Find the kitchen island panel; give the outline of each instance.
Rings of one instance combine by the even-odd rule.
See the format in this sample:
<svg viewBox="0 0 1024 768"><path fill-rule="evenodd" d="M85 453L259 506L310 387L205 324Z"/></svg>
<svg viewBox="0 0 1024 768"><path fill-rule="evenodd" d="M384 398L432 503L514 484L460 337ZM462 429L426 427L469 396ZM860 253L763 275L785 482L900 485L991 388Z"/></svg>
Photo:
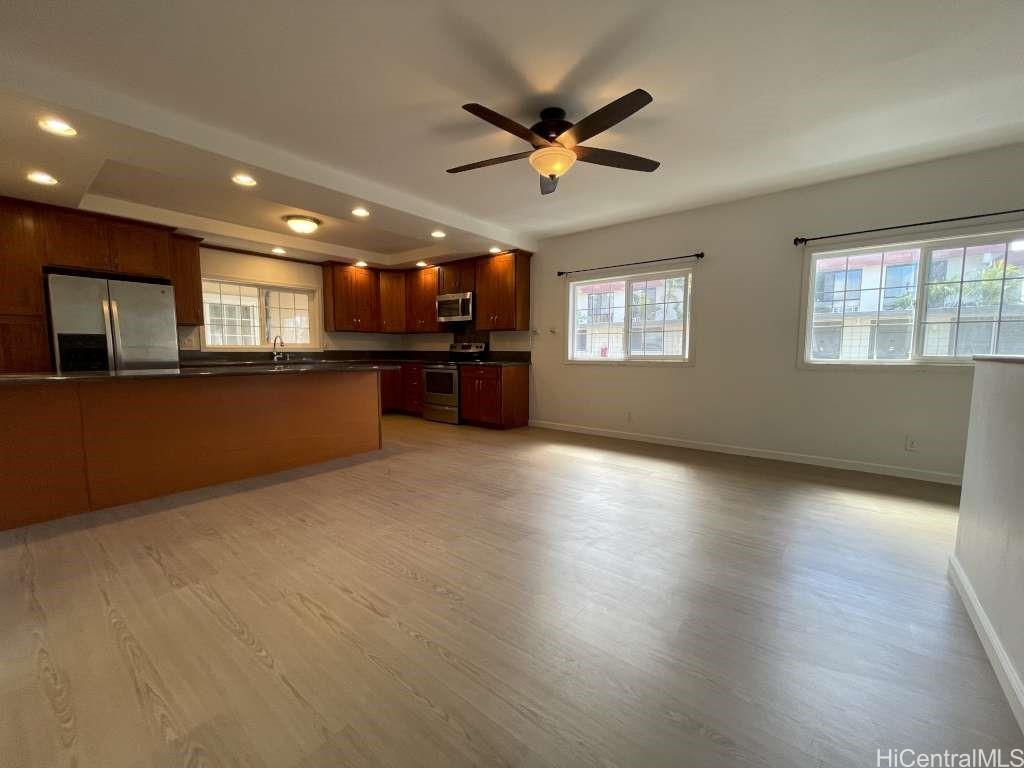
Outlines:
<svg viewBox="0 0 1024 768"><path fill-rule="evenodd" d="M167 379L93 382L79 385L90 495L94 507L100 508L278 471L381 448L379 391L376 372L323 373L300 376L247 377L171 380Z"/></svg>

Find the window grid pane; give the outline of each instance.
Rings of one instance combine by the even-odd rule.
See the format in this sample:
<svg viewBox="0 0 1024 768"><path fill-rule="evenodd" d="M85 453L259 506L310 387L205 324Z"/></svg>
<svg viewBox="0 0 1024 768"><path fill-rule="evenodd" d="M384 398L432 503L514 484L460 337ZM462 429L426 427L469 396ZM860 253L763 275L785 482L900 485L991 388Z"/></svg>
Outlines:
<svg viewBox="0 0 1024 768"><path fill-rule="evenodd" d="M260 346L270 344L275 337L280 335L285 344L307 345L311 343L310 315L311 292L269 288L204 279L202 283L204 310L205 338L207 346Z"/></svg>
<svg viewBox="0 0 1024 768"><path fill-rule="evenodd" d="M575 282L570 285L570 322L568 351L569 359L589 361L617 361L655 359L686 360L688 352L689 271L630 277L621 277Z"/></svg>
<svg viewBox="0 0 1024 768"><path fill-rule="evenodd" d="M964 360L974 355L990 353L1017 354L1024 345L1024 238L1020 232L1003 237L977 236L936 240L925 246L879 248L846 254L812 255L805 358L811 362L847 362L908 361L933 359Z"/></svg>

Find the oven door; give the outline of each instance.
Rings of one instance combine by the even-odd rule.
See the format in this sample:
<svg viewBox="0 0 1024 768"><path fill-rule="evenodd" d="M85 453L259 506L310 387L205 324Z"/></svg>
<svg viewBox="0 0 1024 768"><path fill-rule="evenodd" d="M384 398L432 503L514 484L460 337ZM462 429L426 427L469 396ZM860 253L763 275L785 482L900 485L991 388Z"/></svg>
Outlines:
<svg viewBox="0 0 1024 768"><path fill-rule="evenodd" d="M462 322L472 320L472 292L438 295L436 301L436 312L438 322Z"/></svg>
<svg viewBox="0 0 1024 768"><path fill-rule="evenodd" d="M457 407L459 400L459 392L458 371L457 367L433 368L424 366L423 370L424 394L424 404L428 404Z"/></svg>

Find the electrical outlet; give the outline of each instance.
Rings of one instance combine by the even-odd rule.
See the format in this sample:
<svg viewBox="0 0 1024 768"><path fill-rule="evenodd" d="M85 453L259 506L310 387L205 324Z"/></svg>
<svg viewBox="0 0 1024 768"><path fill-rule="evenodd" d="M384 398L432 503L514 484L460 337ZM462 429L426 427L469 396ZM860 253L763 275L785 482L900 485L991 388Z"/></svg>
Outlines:
<svg viewBox="0 0 1024 768"><path fill-rule="evenodd" d="M916 452L918 449L918 443L917 439L912 436L908 434L905 437L905 451L910 452Z"/></svg>

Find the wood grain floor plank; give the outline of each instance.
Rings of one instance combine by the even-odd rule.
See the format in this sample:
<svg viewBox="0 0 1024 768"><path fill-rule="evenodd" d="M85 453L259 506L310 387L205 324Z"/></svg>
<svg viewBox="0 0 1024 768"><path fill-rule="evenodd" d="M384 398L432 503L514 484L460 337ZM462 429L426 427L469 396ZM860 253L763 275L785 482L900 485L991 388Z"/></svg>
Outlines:
<svg viewBox="0 0 1024 768"><path fill-rule="evenodd" d="M383 451L0 533L0 765L35 766L295 766L665 766L862 766L874 763L876 748L896 745L931 750L1021 746L1023 741L977 637L945 573L956 525L956 490L911 481L528 429L500 433L388 416Z"/></svg>

